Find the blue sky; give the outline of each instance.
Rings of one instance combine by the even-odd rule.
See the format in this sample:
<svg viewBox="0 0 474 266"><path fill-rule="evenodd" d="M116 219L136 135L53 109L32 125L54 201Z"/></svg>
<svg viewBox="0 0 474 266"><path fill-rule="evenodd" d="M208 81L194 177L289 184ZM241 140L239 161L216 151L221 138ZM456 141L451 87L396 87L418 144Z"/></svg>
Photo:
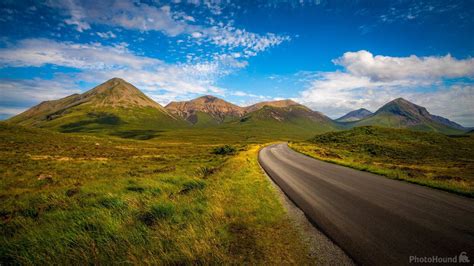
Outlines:
<svg viewBox="0 0 474 266"><path fill-rule="evenodd" d="M374 111L386 102L400 96L424 106L432 113L447 117L466 126L474 126L474 1L227 1L128 1L58 0L36 1L5 0L0 3L0 117L5 118L18 113L42 101L55 99L87 90L113 77L123 77L163 105L175 100L187 100L205 94L212 94L240 105L245 105L265 100L291 98L335 118L351 110L363 107Z"/></svg>

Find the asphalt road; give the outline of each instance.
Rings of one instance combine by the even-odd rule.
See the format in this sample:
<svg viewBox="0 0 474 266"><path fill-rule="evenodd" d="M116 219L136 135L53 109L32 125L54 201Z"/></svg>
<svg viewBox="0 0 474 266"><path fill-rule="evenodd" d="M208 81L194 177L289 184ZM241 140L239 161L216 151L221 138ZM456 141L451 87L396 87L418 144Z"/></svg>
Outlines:
<svg viewBox="0 0 474 266"><path fill-rule="evenodd" d="M445 192L384 177L313 159L292 150L285 144L277 144L263 148L259 154L259 162L270 177L306 215L312 223L327 235L347 253L356 263L364 265L396 265L409 264L411 256L424 257L439 256L437 257L456 256L465 251L470 258L470 265L474 264L474 200Z"/></svg>

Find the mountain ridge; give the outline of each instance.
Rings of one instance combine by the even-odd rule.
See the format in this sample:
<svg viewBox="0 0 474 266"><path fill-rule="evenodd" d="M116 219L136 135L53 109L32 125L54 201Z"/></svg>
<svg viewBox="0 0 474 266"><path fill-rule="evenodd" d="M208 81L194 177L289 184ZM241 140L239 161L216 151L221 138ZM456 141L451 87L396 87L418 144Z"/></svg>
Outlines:
<svg viewBox="0 0 474 266"><path fill-rule="evenodd" d="M285 100L281 100L267 101L261 102L248 106L244 107L247 113L248 113L259 110L265 106L278 107L286 107L298 105L302 106L304 106L290 99L283 99Z"/></svg>
<svg viewBox="0 0 474 266"><path fill-rule="evenodd" d="M199 121L199 117L203 114L209 115L211 119L214 119L216 124L222 123L228 118L234 118L241 117L245 112L244 108L241 107L211 95L206 95L187 101L171 102L164 107L169 112L182 118L186 120L192 124L197 124Z"/></svg>
<svg viewBox="0 0 474 266"><path fill-rule="evenodd" d="M372 112L364 108L362 108L355 110L351 111L344 115L336 119L335 120L335 121L342 122L351 122L360 120L365 118L373 114Z"/></svg>
<svg viewBox="0 0 474 266"><path fill-rule="evenodd" d="M57 100L45 101L6 121L18 124L57 129L63 132L99 132L104 128L108 130L130 129L137 130L164 130L192 126L211 127L218 126L222 124L237 125L241 124L258 126L258 123L268 125L272 123L294 127L312 130L319 132L323 127L325 131L371 125L398 128L406 128L425 131L434 131L450 134L457 134L468 130L447 118L430 114L426 108L410 102L402 98L395 99L382 106L374 114L363 108L352 111L340 118L333 120L321 113L311 109L290 99L260 102L246 107L242 107L211 95L206 95L187 101L171 102L164 107L154 101L133 85L120 78L113 78L81 94L73 94ZM353 119L347 122L346 118Z"/></svg>

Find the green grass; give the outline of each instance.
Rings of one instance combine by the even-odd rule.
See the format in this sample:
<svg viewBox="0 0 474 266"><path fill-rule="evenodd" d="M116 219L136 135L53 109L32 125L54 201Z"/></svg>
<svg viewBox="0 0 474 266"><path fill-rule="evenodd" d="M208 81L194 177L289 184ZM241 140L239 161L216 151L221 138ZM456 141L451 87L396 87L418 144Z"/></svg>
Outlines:
<svg viewBox="0 0 474 266"><path fill-rule="evenodd" d="M319 135L307 142L301 141L321 131L304 128L304 121L287 123L240 121L233 120L211 128L201 127L160 128L140 129L129 124L120 124L119 130L100 129L86 133L82 131L67 134L0 123L0 246L0 264L106 264L111 262L131 264L310 264L306 247L289 219L276 194L258 165L257 152L264 142L292 140L291 147L310 156L368 171L469 196L473 196L474 157L473 150L474 136L452 137L434 133L415 132L406 130L365 127ZM114 124L129 120L122 117L119 121L101 112L89 117L106 124Z"/></svg>
<svg viewBox="0 0 474 266"><path fill-rule="evenodd" d="M403 180L471 197L474 197L474 136L449 136L437 133L412 131L405 129L394 129L375 127L360 127L345 131L328 133L316 136L309 141L290 143L290 147L300 152L315 158L386 176L395 179Z"/></svg>
<svg viewBox="0 0 474 266"><path fill-rule="evenodd" d="M70 108L54 116L54 120L39 115L31 118L17 117L11 119L10 122L26 126L32 126L50 129L65 133L88 133L111 134L120 134L120 132L135 131L144 131L148 130L155 131L170 130L189 126L187 122L179 119L175 119L154 108L148 107L103 107L88 103L84 103Z"/></svg>
<svg viewBox="0 0 474 266"><path fill-rule="evenodd" d="M192 136L183 140L184 131L174 136L166 135L144 140L127 139L116 137L56 133L39 129L26 128L0 123L0 232L0 264L153 264L273 264L277 263L310 264L307 250L285 212L268 180L258 166L257 157L259 146L234 139L235 153L226 155L214 154L213 150L232 140L227 134L220 143L211 135Z"/></svg>

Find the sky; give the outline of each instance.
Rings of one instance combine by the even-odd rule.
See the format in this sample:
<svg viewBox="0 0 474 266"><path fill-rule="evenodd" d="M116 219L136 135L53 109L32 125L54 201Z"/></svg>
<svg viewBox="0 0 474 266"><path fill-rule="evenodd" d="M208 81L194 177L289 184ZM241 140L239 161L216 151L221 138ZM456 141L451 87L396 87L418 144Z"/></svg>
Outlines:
<svg viewBox="0 0 474 266"><path fill-rule="evenodd" d="M101 0L50 0L42 1L2 0L0 6L0 118L5 119L45 100L51 100L86 91L113 77L123 78L164 106L171 101L187 100L200 96L210 94L242 106L261 101L290 98L335 119L354 109L364 108L374 111L390 100L401 97L427 108L431 113L444 116L465 126L474 127L474 1L423 1L342 1L338 0L288 1L221 1L199 0L149 1Z"/></svg>

